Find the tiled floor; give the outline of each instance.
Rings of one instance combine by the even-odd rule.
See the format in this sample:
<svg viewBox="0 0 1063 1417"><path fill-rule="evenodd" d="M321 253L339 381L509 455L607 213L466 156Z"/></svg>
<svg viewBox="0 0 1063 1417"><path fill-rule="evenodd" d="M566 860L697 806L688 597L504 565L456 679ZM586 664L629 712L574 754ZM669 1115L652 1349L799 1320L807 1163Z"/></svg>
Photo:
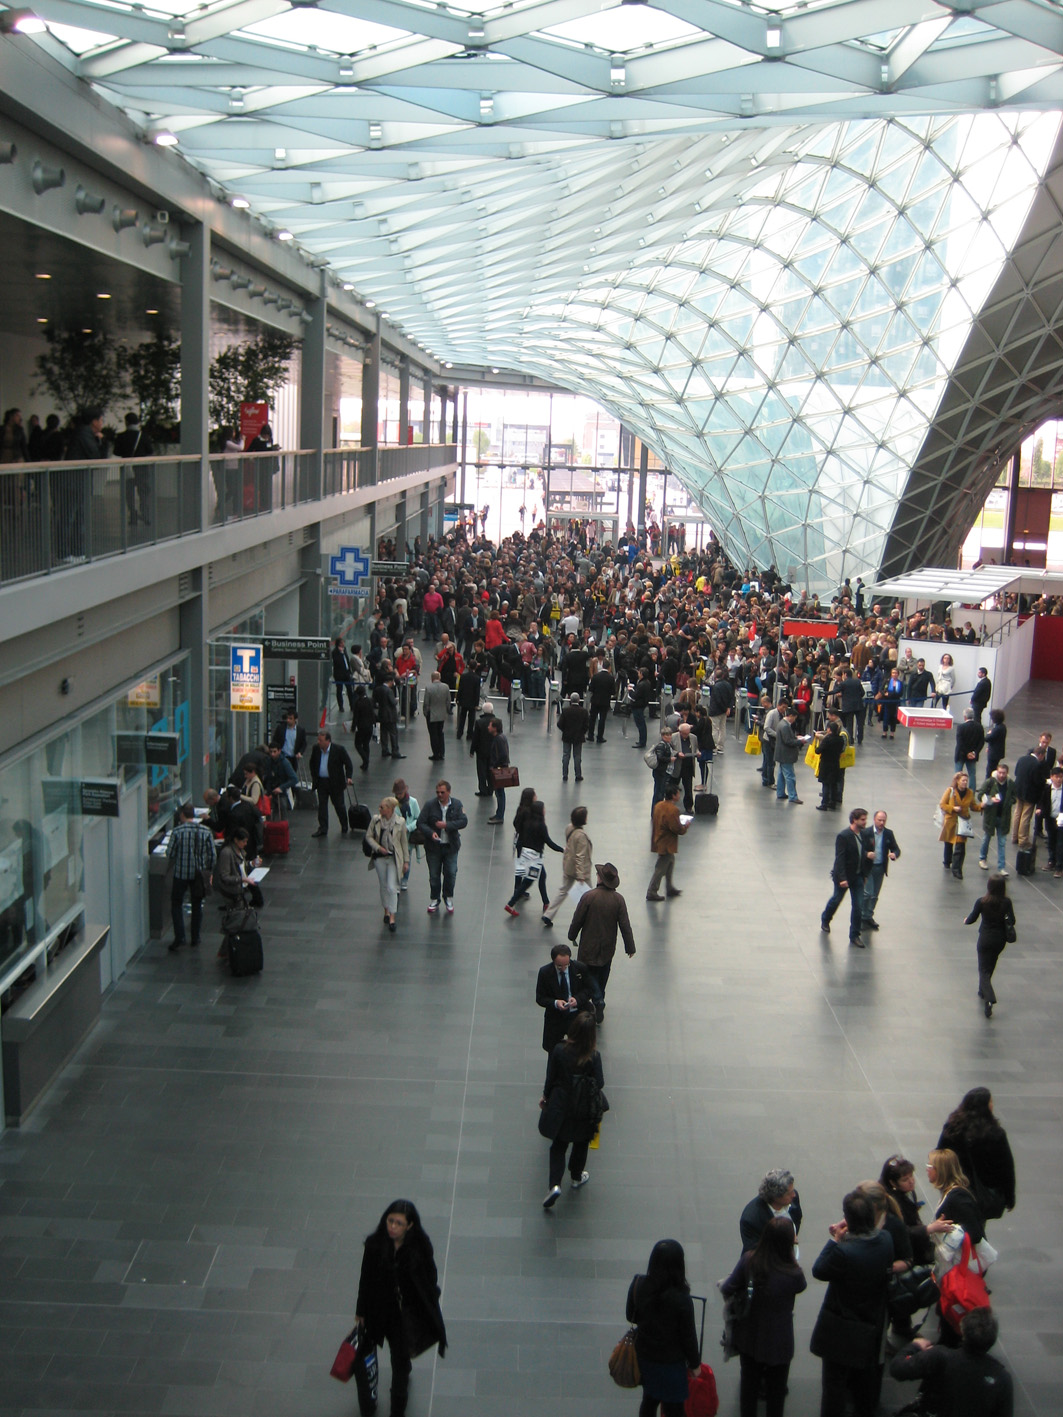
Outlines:
<svg viewBox="0 0 1063 1417"><path fill-rule="evenodd" d="M515 922L501 911L512 885L509 829L489 829L468 760L448 738L447 770L469 811L453 919L426 916L426 871L417 867L395 937L384 931L375 886L356 840L310 840L313 815L297 815L292 855L273 865L263 919L268 965L261 978L230 981L206 946L196 955L151 945L105 1004L102 1022L25 1128L0 1140L0 1413L155 1413L178 1417L338 1417L355 1412L355 1395L327 1374L353 1308L362 1239L394 1196L415 1198L436 1246L451 1344L445 1361L426 1355L414 1365L412 1417L552 1417L577 1406L584 1417L635 1411L636 1398L611 1386L604 1359L622 1330L625 1286L660 1236L682 1239L695 1292L712 1294L704 1350L718 1372L724 1413L737 1412L737 1365L718 1363L719 1304L713 1287L738 1256L737 1215L771 1165L794 1169L805 1209L801 1256L809 1269L846 1190L899 1148L921 1164L946 1113L971 1084L991 1085L1018 1159L1020 1206L992 1229L1002 1259L991 1277L1021 1415L1063 1411L1063 1241L1056 1181L1063 1172L1061 1037L1063 886L1047 877L1011 881L1020 931L998 968L999 1009L987 1023L975 997L974 931L960 923L984 879L972 866L962 886L943 872L931 812L951 773L944 743L937 764L909 763L903 743L870 738L847 782L846 803L887 808L903 850L880 902L881 931L865 953L817 930L839 818L815 813L813 782L798 768L805 806L778 805L732 738L716 772L721 816L696 822L680 849L677 902L647 905L649 775L614 719L607 745L585 749L585 783L560 784L559 744L534 711L512 733L513 758L543 798L556 836L578 800L588 804L596 858L618 863L640 952L615 964L601 1044L611 1108L589 1186L545 1215L546 1149L534 1126L545 1063L533 976L571 915L564 906L552 937L531 907ZM806 1349L820 1296L816 1282L798 1304L788 1414L817 1413L819 1366ZM1059 686L1031 685L1009 709L1011 756L1061 719ZM422 725L407 735L405 773L422 802L436 778ZM375 758L363 795L375 801L391 782L390 765ZM886 1410L909 1398L886 1381Z"/></svg>

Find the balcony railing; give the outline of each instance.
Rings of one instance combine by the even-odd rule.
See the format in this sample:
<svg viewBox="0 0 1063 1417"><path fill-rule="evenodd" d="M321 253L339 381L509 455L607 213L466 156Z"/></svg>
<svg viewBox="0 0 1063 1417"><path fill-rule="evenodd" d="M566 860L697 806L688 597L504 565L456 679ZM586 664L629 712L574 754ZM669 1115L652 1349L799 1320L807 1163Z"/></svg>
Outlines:
<svg viewBox="0 0 1063 1417"><path fill-rule="evenodd" d="M202 459L199 455L142 459L0 465L0 585L16 582L202 531ZM319 473L317 452L303 450L210 455L208 462L207 526L228 524L453 464L457 453L453 445L415 445L371 451L349 447L324 452Z"/></svg>

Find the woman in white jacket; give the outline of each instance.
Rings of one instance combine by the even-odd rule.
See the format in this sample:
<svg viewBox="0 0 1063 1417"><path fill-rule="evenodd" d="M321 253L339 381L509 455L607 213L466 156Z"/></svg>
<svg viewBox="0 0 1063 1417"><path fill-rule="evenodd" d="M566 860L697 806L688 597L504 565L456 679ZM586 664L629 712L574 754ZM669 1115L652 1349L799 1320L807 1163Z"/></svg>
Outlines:
<svg viewBox="0 0 1063 1417"><path fill-rule="evenodd" d="M935 679L936 694L935 705L947 709L950 697L954 690L955 682L955 669L952 656L948 653L943 653Z"/></svg>

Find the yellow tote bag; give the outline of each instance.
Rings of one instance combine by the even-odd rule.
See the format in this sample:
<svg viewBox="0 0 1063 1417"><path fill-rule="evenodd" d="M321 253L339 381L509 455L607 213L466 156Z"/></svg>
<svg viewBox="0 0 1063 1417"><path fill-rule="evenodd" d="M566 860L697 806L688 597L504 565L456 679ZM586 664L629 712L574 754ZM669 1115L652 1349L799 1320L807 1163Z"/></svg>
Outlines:
<svg viewBox="0 0 1063 1417"><path fill-rule="evenodd" d="M818 753L816 749L815 739L808 746L804 760L806 765L814 769L818 767Z"/></svg>
<svg viewBox="0 0 1063 1417"><path fill-rule="evenodd" d="M842 770L855 767L856 763L856 756L855 749L852 745L848 745L844 750L841 756L839 765Z"/></svg>
<svg viewBox="0 0 1063 1417"><path fill-rule="evenodd" d="M762 750L761 743L758 732L754 731L749 733L746 740L744 751L747 755L754 756L759 756Z"/></svg>

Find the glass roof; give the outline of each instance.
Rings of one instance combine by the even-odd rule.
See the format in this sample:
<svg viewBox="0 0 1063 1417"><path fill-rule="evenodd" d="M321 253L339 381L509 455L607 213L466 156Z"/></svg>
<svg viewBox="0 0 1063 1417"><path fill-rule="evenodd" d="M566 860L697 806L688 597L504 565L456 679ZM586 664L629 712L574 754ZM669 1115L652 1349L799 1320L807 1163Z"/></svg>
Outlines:
<svg viewBox="0 0 1063 1417"><path fill-rule="evenodd" d="M1039 0L1012 0L965 17L932 0L659 1L652 6L595 0L434 4L415 0L221 0L203 5L184 0L38 0L48 32L19 40L42 45L144 129L176 134L178 153L353 287L441 361L531 372L599 399L646 439L694 492L735 556L794 568L816 586L876 564L955 364L1021 230L1057 138L1063 67L1049 19Z"/></svg>

